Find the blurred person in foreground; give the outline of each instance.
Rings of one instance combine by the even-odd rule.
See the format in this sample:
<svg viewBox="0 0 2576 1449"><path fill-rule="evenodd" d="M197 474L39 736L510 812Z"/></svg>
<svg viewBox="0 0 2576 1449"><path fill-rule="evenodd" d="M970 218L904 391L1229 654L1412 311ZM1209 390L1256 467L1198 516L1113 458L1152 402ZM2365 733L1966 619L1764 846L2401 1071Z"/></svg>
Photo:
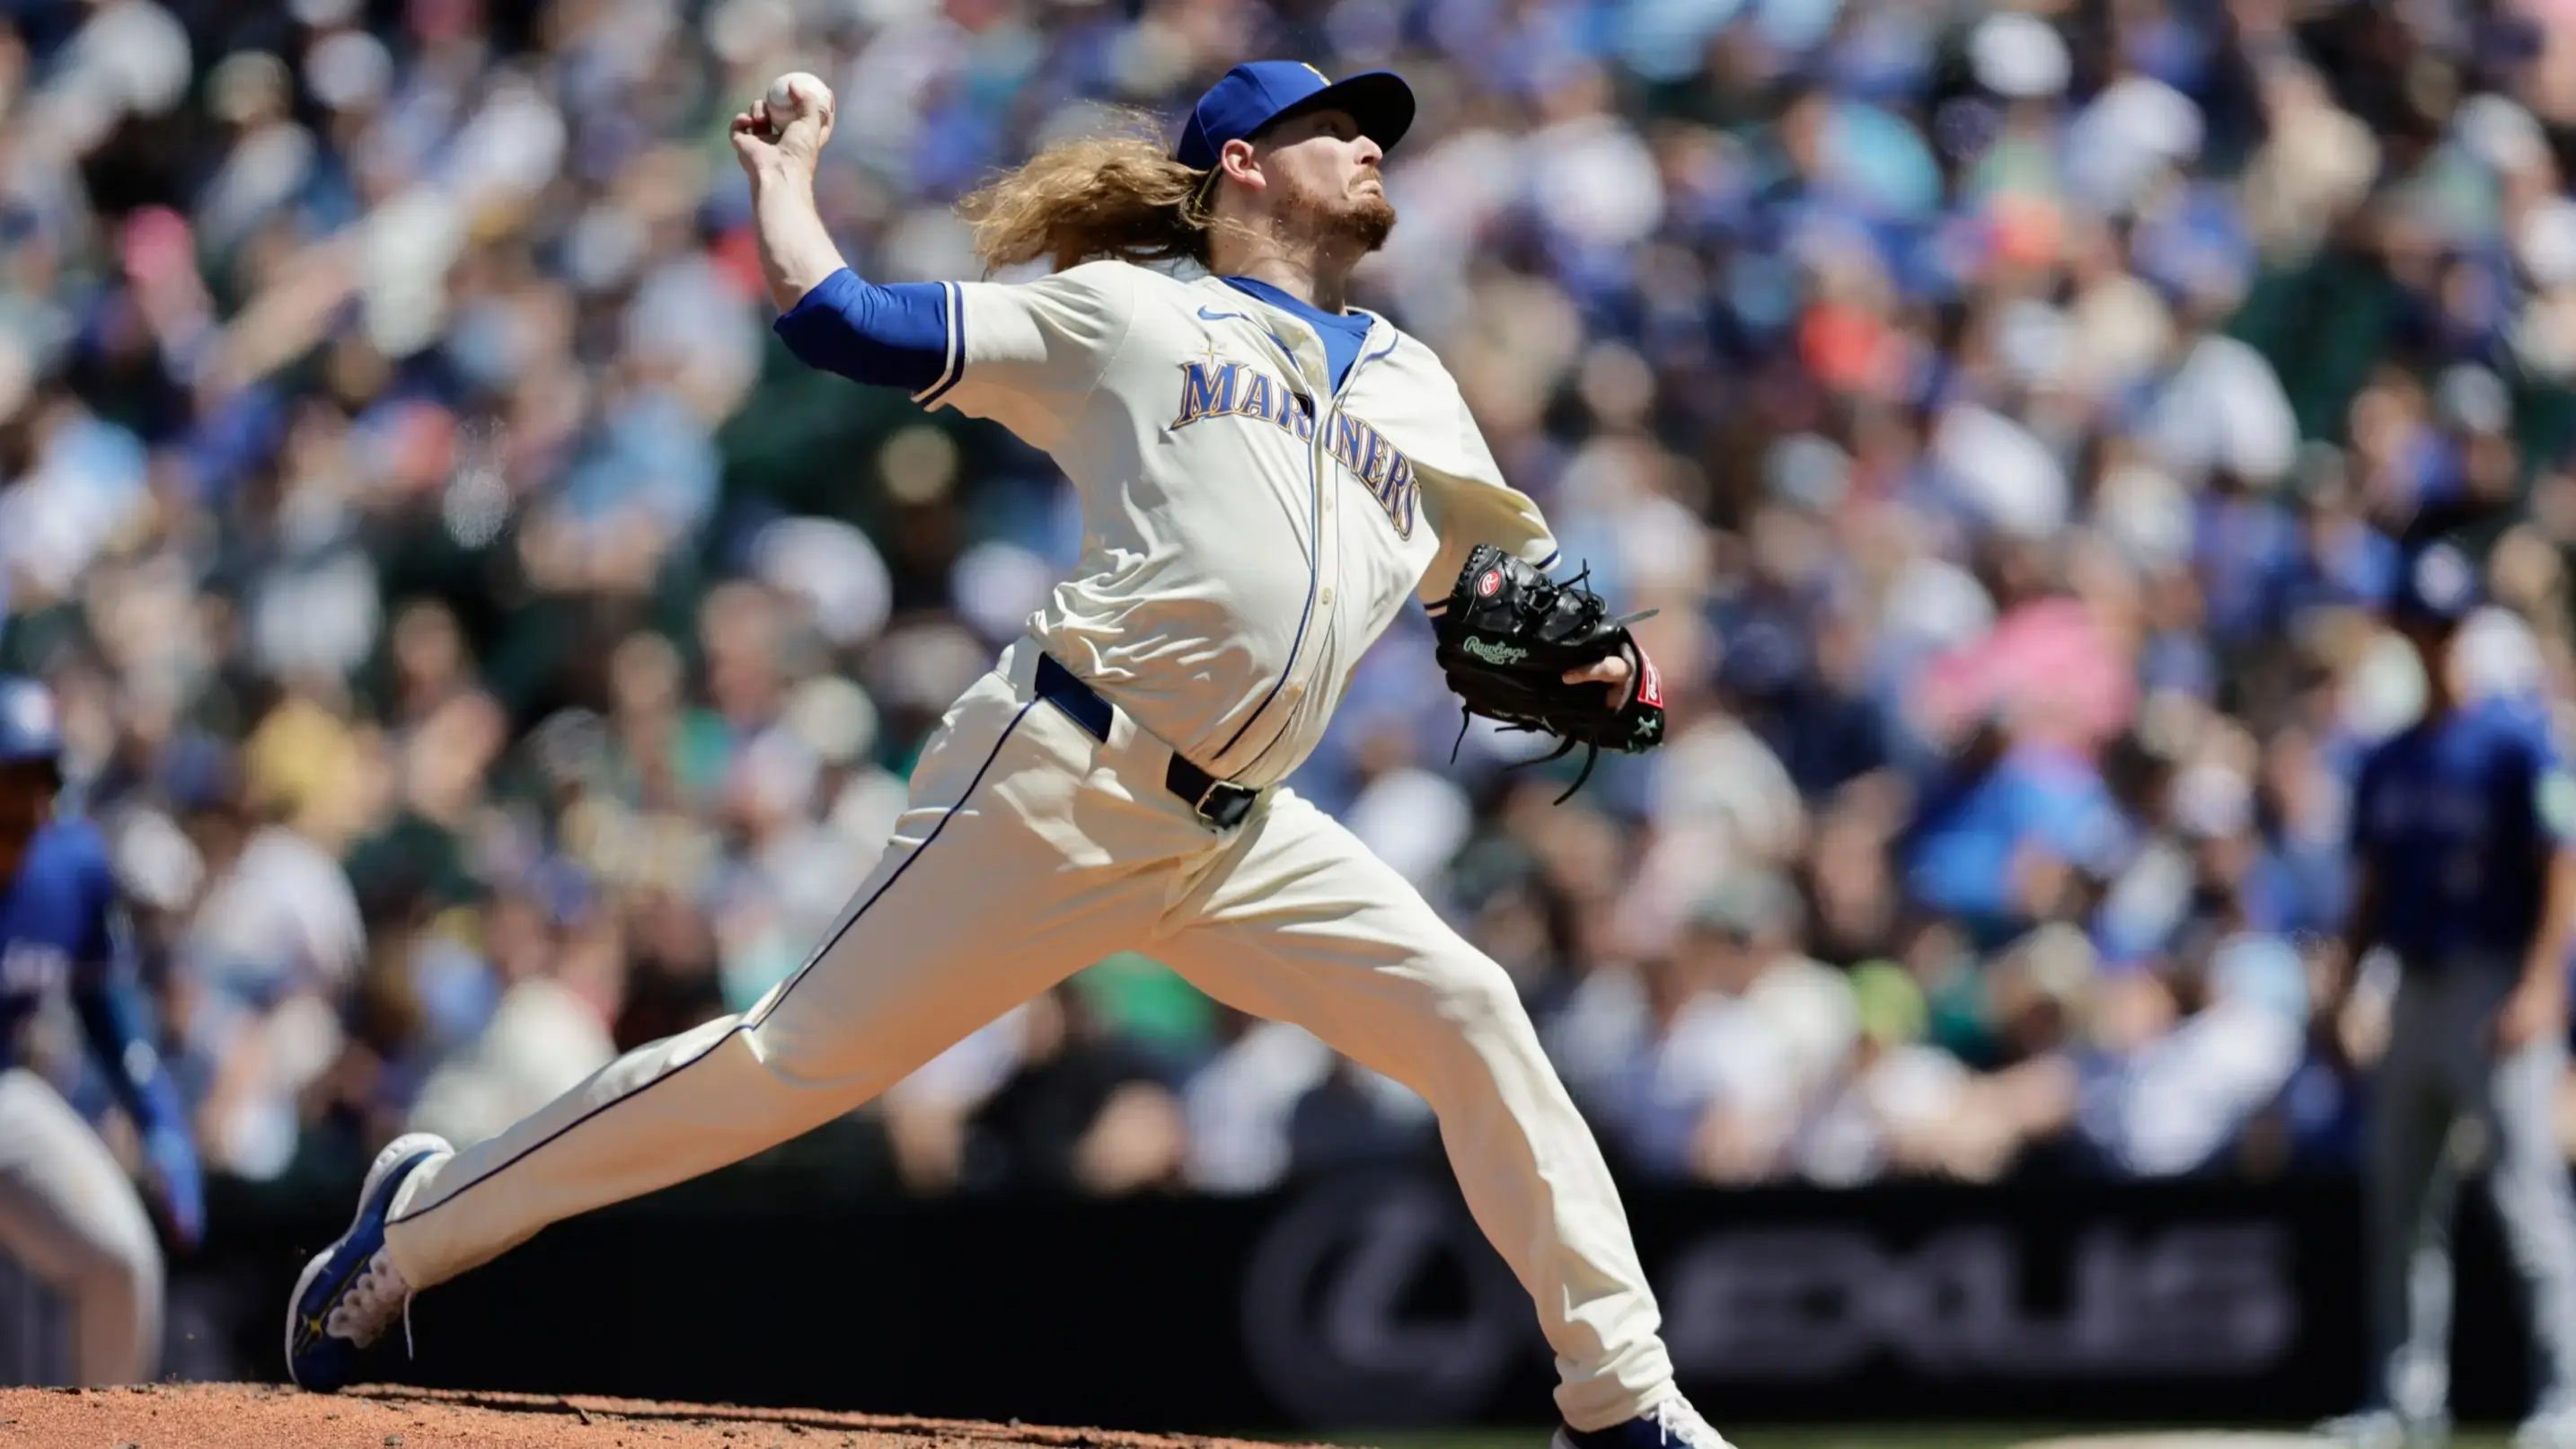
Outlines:
<svg viewBox="0 0 2576 1449"><path fill-rule="evenodd" d="M2459 519L2435 515L2410 530L2392 621L2416 653L2426 685L2422 718L2378 745L2362 763L2349 813L2356 888L2327 1020L2340 1015L2365 952L2386 950L2399 972L2386 1046L2374 1074L2365 1176L2371 1401L2327 1432L2364 1449L2446 1439L2452 1218L2463 1147L2473 1138L2483 1148L2488 1187L2525 1295L2534 1348L2535 1409L2514 1437L2517 1449L2576 1445L2576 1203L2556 1133L2557 1088L2567 1069L2565 966L2576 908L2576 786L2542 705L2527 695L2462 698L2452 644L2480 595L2478 566L2458 535Z"/></svg>
<svg viewBox="0 0 2576 1449"><path fill-rule="evenodd" d="M181 1101L142 1021L130 939L106 842L89 822L57 817L62 741L50 694L35 682L0 676L0 1249L64 1297L74 1315L73 1375L84 1385L146 1382L160 1359L164 1264L151 1219L107 1144L43 1077L19 1059L30 1023L57 990L69 989L86 1039L141 1140L155 1210L174 1243L193 1247L203 1230L202 1187Z"/></svg>
<svg viewBox="0 0 2576 1449"><path fill-rule="evenodd" d="M1314 750L1360 656L1410 598L1443 607L1475 546L1492 544L1536 570L1560 552L1534 504L1504 481L1453 380L1426 347L1345 302L1350 272L1394 226L1377 164L1413 119L1412 91L1388 72L1330 83L1308 65L1268 62L1234 67L1197 103L1175 155L1144 139L1062 142L968 202L988 265L1052 264L1038 282L872 286L848 268L815 209L815 161L830 131L829 96L787 94L735 118L732 142L751 183L760 261L789 346L813 366L999 422L1057 459L1083 502L1087 557L994 667L970 683L923 750L895 838L828 941L751 1009L638 1049L499 1136L458 1153L433 1135L399 1138L376 1160L349 1233L308 1265L289 1308L288 1367L299 1385L338 1388L420 1288L471 1270L558 1220L726 1166L855 1109L984 1023L1113 949L1143 947L1220 1000L1302 1026L1432 1102L1472 1212L1530 1292L1559 1369L1560 1449L1724 1449L1676 1387L1659 1317L1601 1152L1548 1063L1509 973L1452 931L1397 871L1281 782ZM1662 709L1643 656L1568 671L1566 686L1599 684L1608 709ZM1135 1140L1160 1149L1169 1105L1134 1094ZM1187 282L1138 264L1186 259L1212 275ZM1179 1164L1155 1150L1120 1172L1165 1177Z"/></svg>

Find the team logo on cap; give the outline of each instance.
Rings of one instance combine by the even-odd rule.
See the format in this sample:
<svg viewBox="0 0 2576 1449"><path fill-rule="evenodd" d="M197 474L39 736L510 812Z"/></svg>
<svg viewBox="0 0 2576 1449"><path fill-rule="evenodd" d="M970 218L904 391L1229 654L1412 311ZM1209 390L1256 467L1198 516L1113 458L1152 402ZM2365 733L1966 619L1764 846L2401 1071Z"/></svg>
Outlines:
<svg viewBox="0 0 2576 1449"><path fill-rule="evenodd" d="M1499 590L1503 579L1499 568L1490 569L1479 578L1477 585L1477 593L1483 597L1493 597Z"/></svg>
<svg viewBox="0 0 2576 1449"><path fill-rule="evenodd" d="M2413 582L2416 593L2429 607L2446 612L2456 610L2467 602L2474 588L2474 572L2467 558L2459 549L2447 543L2437 543L2427 548L2418 558L2413 573Z"/></svg>
<svg viewBox="0 0 2576 1449"><path fill-rule="evenodd" d="M56 729L55 715L51 702L42 690L30 687L10 691L5 699L9 722L13 731L29 738L43 738L53 735Z"/></svg>

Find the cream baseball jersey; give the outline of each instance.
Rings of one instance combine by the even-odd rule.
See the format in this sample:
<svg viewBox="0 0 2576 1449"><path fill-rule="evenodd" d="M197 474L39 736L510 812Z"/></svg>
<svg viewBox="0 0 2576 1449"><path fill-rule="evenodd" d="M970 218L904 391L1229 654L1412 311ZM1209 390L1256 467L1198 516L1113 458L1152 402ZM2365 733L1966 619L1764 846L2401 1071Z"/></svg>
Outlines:
<svg viewBox="0 0 2576 1449"><path fill-rule="evenodd" d="M1000 423L1055 459L1082 498L1086 534L1081 562L1032 622L1032 633L1080 676L1108 692L1148 730L1218 777L1262 786L1286 777L1316 744L1359 659L1413 593L1437 610L1472 544L1492 541L1545 568L1558 550L1532 502L1506 484L1453 379L1428 347L1379 317L1338 390L1332 386L1322 341L1306 320L1214 278L1184 280L1128 263L1103 260L1027 283L946 283L942 302L948 347L940 376L916 398Z"/></svg>

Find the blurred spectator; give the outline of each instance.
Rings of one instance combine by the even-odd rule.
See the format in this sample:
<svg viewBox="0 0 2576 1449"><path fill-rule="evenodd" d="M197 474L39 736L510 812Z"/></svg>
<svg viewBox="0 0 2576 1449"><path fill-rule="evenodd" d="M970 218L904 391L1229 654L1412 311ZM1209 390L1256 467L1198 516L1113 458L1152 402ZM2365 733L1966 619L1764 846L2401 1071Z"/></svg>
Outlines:
<svg viewBox="0 0 2576 1449"><path fill-rule="evenodd" d="M1080 6L817 17L781 4L551 4L480 29L397 7L103 4L21 6L0 27L0 661L58 686L82 799L112 829L210 1163L256 1179L359 1156L408 1120L477 1137L618 1049L751 1004L797 970L894 834L921 739L1051 588L1083 528L1045 461L998 432L791 366L773 341L722 119L779 70L814 67L845 101L818 199L849 254L886 281L965 275L968 251L947 203L988 170L1120 103L1164 110L1253 53L1404 69L1426 105L1388 169L1401 220L1361 299L1443 352L1500 462L1637 626L1665 673L1671 742L1552 807L1569 765L1511 771L1528 741L1457 722L1409 612L1361 664L1331 734L1298 778L1511 973L1576 1096L1635 1171L1716 1181L2258 1170L2349 1155L2358 1103L2338 1065L2374 1007L2308 1023L2309 946L2345 908L2345 802L2355 761L2421 705L2422 673L2373 622L2409 512L2444 499L2489 504L2488 595L2451 661L2463 691L2576 701L2576 202L2576 92L2559 45L2527 64L2440 8L2164 7L2098 34L2085 12L1856 1L1839 9L1595 0L1502 12L1437 0L1291 14L1248 0L1113 15ZM912 1188L1239 1191L1429 1150L1421 1101L1292 1028L1243 1020L1141 956L1113 958L942 1054L875 1109Z"/></svg>
<svg viewBox="0 0 2576 1449"><path fill-rule="evenodd" d="M1597 1066L1573 1068L1619 1153L1647 1175L1745 1182L1771 1175L1811 1102L1833 1078L1853 1036L1848 988L1832 971L1794 952L1802 923L1796 897L1784 879L1765 872L1747 874L1702 899L1671 943L1644 964L1641 1010L1630 1009Z"/></svg>
<svg viewBox="0 0 2576 1449"><path fill-rule="evenodd" d="M971 1189L1118 1195L1177 1184L1186 1146L1180 1103L1158 1081L1140 1051L1103 1029L1081 992L1061 988L1033 1002L1025 1021L1018 1067L967 1117L962 1170L963 1185Z"/></svg>
<svg viewBox="0 0 2576 1449"><path fill-rule="evenodd" d="M622 966L615 937L595 925L596 902L577 901L558 906L523 897L497 902L487 918L497 938L485 943L491 960L483 961L466 944L424 938L420 951L444 948L465 958L449 969L494 977L500 993L484 1012L480 1029L453 1047L418 1089L405 1130L434 1132L460 1145L492 1136L584 1079L617 1055L610 1028L620 1005ZM428 974L417 958L411 970L415 981Z"/></svg>
<svg viewBox="0 0 2576 1449"><path fill-rule="evenodd" d="M2311 988L2295 949L2273 937L2238 936L2220 945L2208 961L2200 1008L2167 1028L2155 1022L2117 1065L2085 1133L2121 1170L2143 1176L2162 1176L2197 1171L2220 1159L2259 1111L2271 1105L2291 1080L2305 1047Z"/></svg>

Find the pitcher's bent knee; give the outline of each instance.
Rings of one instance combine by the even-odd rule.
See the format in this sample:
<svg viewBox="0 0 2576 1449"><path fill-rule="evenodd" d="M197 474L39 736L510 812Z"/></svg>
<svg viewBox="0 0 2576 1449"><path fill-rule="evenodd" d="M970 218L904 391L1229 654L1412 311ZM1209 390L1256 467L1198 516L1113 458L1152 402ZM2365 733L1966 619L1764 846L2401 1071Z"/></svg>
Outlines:
<svg viewBox="0 0 2576 1449"><path fill-rule="evenodd" d="M1500 965L1481 953L1469 951L1443 957L1429 975L1439 1017L1471 1034L1509 1028L1512 1023L1527 1021L1516 983Z"/></svg>
<svg viewBox="0 0 2576 1449"><path fill-rule="evenodd" d="M1426 1081L1410 1083L1437 1107L1461 1085L1508 1074L1516 1078L1552 1071L1513 978L1497 963L1479 954L1446 966L1435 988L1438 1020L1446 1030L1432 1046L1427 1063L1416 1071Z"/></svg>

